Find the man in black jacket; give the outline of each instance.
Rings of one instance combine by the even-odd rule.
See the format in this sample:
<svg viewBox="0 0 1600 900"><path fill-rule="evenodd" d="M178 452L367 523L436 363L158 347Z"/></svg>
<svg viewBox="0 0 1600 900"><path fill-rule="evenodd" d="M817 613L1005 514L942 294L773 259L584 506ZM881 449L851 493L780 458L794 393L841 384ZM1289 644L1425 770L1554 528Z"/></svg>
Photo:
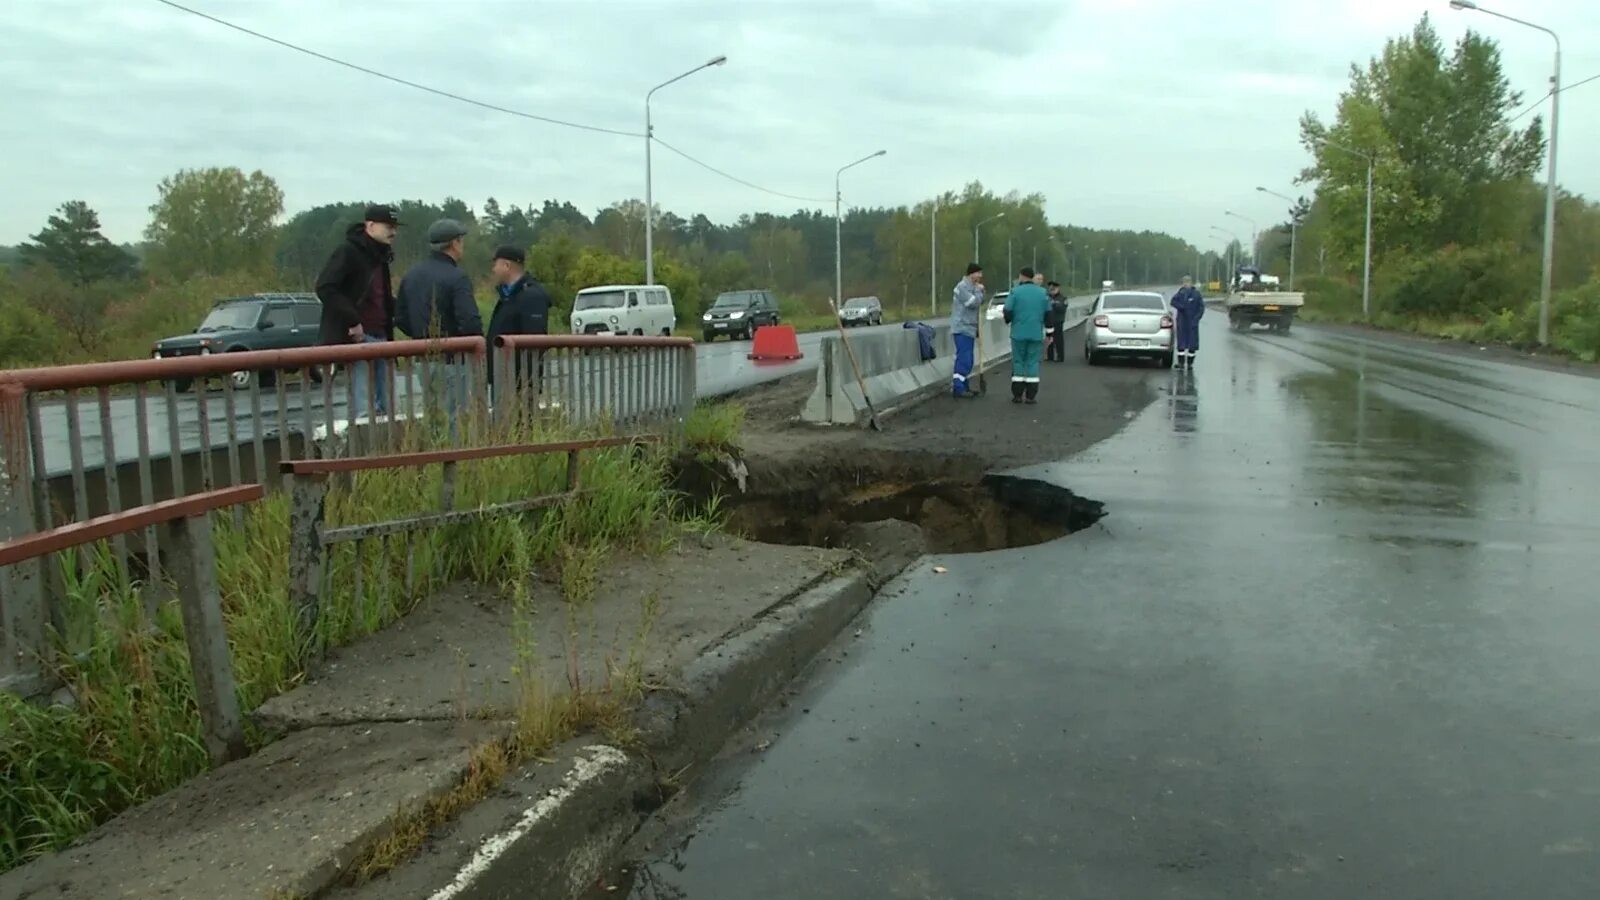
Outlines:
<svg viewBox="0 0 1600 900"><path fill-rule="evenodd" d="M1052 281L1047 285L1050 304L1047 320L1048 330L1048 361L1065 362L1065 322L1067 314L1067 299L1061 295L1060 284Z"/></svg>
<svg viewBox="0 0 1600 900"><path fill-rule="evenodd" d="M520 247L505 245L496 249L493 259L493 272L496 279L498 300L490 316L487 336L493 360L497 362L505 358L494 344L500 335L532 334L548 334L548 322L551 300L546 288L525 271L526 254ZM529 357L543 357L539 351L522 351L515 356L516 382L520 386L525 383L524 373L529 367L526 361ZM491 364L490 382L493 387L495 371ZM538 367L541 378L543 368L541 359ZM533 386L538 390L538 379Z"/></svg>
<svg viewBox="0 0 1600 900"><path fill-rule="evenodd" d="M445 338L483 335L483 325L473 294L471 279L458 265L464 251L465 226L452 219L440 219L429 226L427 237L431 250L429 256L409 269L400 282L398 324L402 331L414 338ZM467 405L472 392L474 376L462 360L447 354L441 360L429 362L425 386L430 402L446 412L454 435L458 412Z"/></svg>
<svg viewBox="0 0 1600 900"><path fill-rule="evenodd" d="M334 250L316 280L316 293L321 302L320 343L327 345L383 342L392 338L395 319L395 301L390 272L396 228L401 224L392 206L374 205L367 207L362 222L349 226L344 240ZM388 367L381 361L350 366L355 402L352 418L371 412L387 412Z"/></svg>

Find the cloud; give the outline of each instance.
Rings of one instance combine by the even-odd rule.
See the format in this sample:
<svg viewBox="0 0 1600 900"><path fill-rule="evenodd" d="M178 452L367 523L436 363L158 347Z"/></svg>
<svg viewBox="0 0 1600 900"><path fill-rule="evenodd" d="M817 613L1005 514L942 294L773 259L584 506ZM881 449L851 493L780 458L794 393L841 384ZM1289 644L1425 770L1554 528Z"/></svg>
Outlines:
<svg viewBox="0 0 1600 900"><path fill-rule="evenodd" d="M1548 43L1538 33L1422 0L1342 0L1289 4L1265 0L1140 0L1053 2L718 0L523 3L501 0L446 4L424 0L187 0L192 5L247 27L390 73L509 107L620 130L643 130L643 95L652 85L722 52L730 62L658 92L653 108L661 138L744 179L790 194L830 198L837 167L882 147L890 154L845 175L846 202L857 205L912 203L978 179L997 191L1043 192L1054 220L1103 227L1168 230L1205 243L1223 208L1238 208L1265 221L1282 213L1255 185L1287 190L1306 159L1296 140L1300 113L1331 111L1352 62L1363 62L1428 10L1448 40L1470 24L1500 39L1513 86L1537 97L1549 66ZM525 204L559 197L589 210L643 193L643 139L593 134L507 117L330 65L145 0L17 0L0 5L0 76L9 87L0 138L10 151L0 181L8 212L0 242L23 240L64 199L87 199L119 241L138 238L160 179L186 166L231 165L266 171L282 184L290 211L341 199L457 197ZM656 200L684 216L700 211L725 222L746 211L788 211L803 204L747 189L666 153L655 155ZM1592 196L1600 194L1600 124L1589 114L1600 94L1600 83L1569 95L1562 142L1564 183ZM1600 72L1600 26L1562 0L1525 0L1516 13L1562 30L1572 79Z"/></svg>

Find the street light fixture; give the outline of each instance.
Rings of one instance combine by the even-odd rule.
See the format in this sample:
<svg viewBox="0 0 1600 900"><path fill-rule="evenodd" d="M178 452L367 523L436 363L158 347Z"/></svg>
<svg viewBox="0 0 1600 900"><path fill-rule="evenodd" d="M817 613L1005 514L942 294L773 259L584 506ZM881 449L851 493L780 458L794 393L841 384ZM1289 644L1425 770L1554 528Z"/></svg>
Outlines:
<svg viewBox="0 0 1600 900"><path fill-rule="evenodd" d="M1557 188L1557 151L1559 116L1559 96L1561 89L1561 44L1559 35L1551 29L1525 20L1484 8L1471 0L1450 0L1451 9L1479 12L1547 33L1555 43L1554 66L1550 81L1550 128L1548 154L1546 204L1541 280L1538 337L1541 346L1549 343L1550 299L1552 286Z"/></svg>
<svg viewBox="0 0 1600 900"><path fill-rule="evenodd" d="M1005 217L1006 213L1003 212L996 215L980 221L974 228L974 247L973 262L981 266L980 249L980 231L982 226L989 223Z"/></svg>
<svg viewBox="0 0 1600 900"><path fill-rule="evenodd" d="M1007 241L1008 253L1008 277L1013 277L1016 273L1014 266L1012 249L1014 240L1013 236L1008 235ZM1024 229L1023 233L1026 234L1034 230L1031 225ZM1035 251L1035 264L1036 262L1036 249Z"/></svg>
<svg viewBox="0 0 1600 900"><path fill-rule="evenodd" d="M1363 270L1363 293L1362 298L1363 318L1370 320L1371 271L1372 266L1373 196L1375 156L1325 139L1312 137L1313 141L1324 146L1364 159L1367 163L1364 265Z"/></svg>
<svg viewBox="0 0 1600 900"><path fill-rule="evenodd" d="M646 111L646 182L645 187L646 227L645 244L646 266L646 284L654 285L653 252L653 205L652 160L653 127L651 115L650 102L655 92L700 71L725 64L727 60L726 55L720 55L700 65L654 87L647 93L645 101Z"/></svg>
<svg viewBox="0 0 1600 900"><path fill-rule="evenodd" d="M1290 251L1289 290L1293 291L1296 267L1295 261L1297 240L1298 211L1291 206L1291 246ZM1258 186L1257 191L1276 197L1292 204L1297 203L1293 199L1283 194Z"/></svg>
<svg viewBox="0 0 1600 900"><path fill-rule="evenodd" d="M1260 266L1260 257L1258 248L1259 236L1259 228L1256 220L1244 216L1231 211L1225 211L1224 215L1239 219L1251 225L1252 229L1252 243L1250 256L1253 263L1259 268Z"/></svg>
<svg viewBox="0 0 1600 900"><path fill-rule="evenodd" d="M1238 235L1226 229L1214 225L1209 228L1218 235L1232 238L1226 247L1228 253L1227 270L1224 274L1230 283L1236 275L1237 262L1233 254L1233 245L1242 243Z"/></svg>
<svg viewBox="0 0 1600 900"><path fill-rule="evenodd" d="M843 304L842 289L842 203L841 177L843 172L849 169L879 157L886 155L887 150L880 150L844 166L836 171L836 287L835 304Z"/></svg>

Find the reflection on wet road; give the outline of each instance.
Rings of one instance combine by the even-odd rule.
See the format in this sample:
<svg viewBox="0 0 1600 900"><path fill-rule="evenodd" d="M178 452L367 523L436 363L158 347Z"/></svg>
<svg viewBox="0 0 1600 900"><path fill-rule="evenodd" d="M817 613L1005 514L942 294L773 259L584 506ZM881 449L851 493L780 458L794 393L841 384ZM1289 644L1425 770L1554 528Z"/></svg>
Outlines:
<svg viewBox="0 0 1600 900"><path fill-rule="evenodd" d="M1108 504L1101 525L1043 547L923 561L892 585L868 616L863 632L765 727L776 736L769 750L721 776L738 785L633 886L633 897L1218 897L1591 898L1600 884L1600 651L1596 574L1600 381L1316 332L1233 335L1218 316L1207 319L1196 371L1151 373L1166 393L1117 436L1073 458L1029 470Z"/></svg>

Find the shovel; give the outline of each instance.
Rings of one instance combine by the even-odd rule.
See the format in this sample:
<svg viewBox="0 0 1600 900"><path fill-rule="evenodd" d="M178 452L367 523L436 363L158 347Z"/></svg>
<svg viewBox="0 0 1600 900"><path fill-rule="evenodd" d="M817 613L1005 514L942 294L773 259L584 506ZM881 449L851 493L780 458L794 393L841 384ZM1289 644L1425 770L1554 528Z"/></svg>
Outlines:
<svg viewBox="0 0 1600 900"><path fill-rule="evenodd" d="M830 300L830 307L833 311L835 321L838 327L840 339L845 349L864 401L868 410L870 426L874 431L881 431L882 427L878 419L875 409L868 395L860 369L849 340L837 307L834 302Z"/></svg>

